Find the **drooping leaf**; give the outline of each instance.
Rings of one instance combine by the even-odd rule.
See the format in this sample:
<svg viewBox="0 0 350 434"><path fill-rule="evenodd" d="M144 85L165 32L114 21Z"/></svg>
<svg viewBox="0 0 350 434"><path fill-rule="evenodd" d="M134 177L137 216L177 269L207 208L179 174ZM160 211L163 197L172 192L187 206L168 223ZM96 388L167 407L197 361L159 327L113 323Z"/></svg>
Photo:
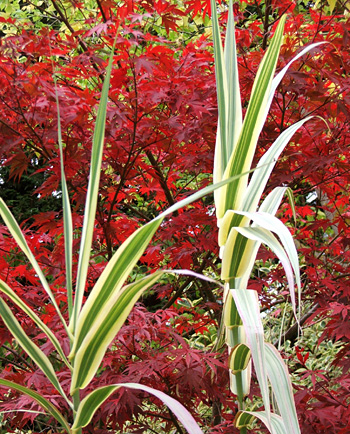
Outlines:
<svg viewBox="0 0 350 434"><path fill-rule="evenodd" d="M279 259L284 268L286 275L290 291L291 298L294 310L295 312L295 298L294 279L294 275L292 266L291 266L289 258L286 253L284 249L278 241L271 231L265 229L260 227L249 227L245 228L237 228L233 230L235 230L245 237L250 238L251 240L266 244L276 255Z"/></svg>
<svg viewBox="0 0 350 434"><path fill-rule="evenodd" d="M103 387L96 389L87 396L84 399L79 406L74 424L72 428L72 434L76 434L80 428L85 427L91 420L97 408L115 391L122 387L138 390L142 390L160 399L175 415L190 434L204 434L192 416L183 405L173 398L160 391L144 385L135 383L121 383Z"/></svg>

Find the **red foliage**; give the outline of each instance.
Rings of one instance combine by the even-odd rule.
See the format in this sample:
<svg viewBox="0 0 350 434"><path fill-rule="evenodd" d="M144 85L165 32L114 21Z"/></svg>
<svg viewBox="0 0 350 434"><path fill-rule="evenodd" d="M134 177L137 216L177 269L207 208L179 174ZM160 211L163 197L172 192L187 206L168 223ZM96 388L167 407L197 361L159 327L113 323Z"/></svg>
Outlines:
<svg viewBox="0 0 350 434"><path fill-rule="evenodd" d="M204 15L209 12L209 0L189 0L184 2L185 10L166 1L136 1L116 7L113 1L101 1L95 17L87 17L79 32L59 33L49 28L38 30L27 25L0 41L0 161L17 184L30 169L44 178L33 193L43 202L60 192L59 158L57 152L57 119L51 55L55 60L65 153L65 169L73 206L73 220L76 233L81 231L94 120L106 64L105 50L109 51L117 34L117 40L107 117L106 140L87 293L117 247L136 229L173 203L210 182L215 141L217 114L211 42L203 28L184 38L172 39L171 33L180 28L184 16ZM294 232L301 257L303 277L303 300L316 309L311 319L327 319L322 338L342 343L342 350L333 361L336 377L310 368L305 374L314 386L309 389L298 386L296 400L303 433L346 434L349 430L349 272L349 154L350 118L349 79L350 61L348 21L339 8L331 16L325 8L303 9L301 2L279 1L272 2L271 26L282 13L288 12L285 38L279 62L280 68L306 43L316 41L329 42L292 65L276 94L268 120L259 142L258 156L262 155L278 135L291 124L311 114L316 115L292 139L270 180L269 190L277 185L289 185L295 192L298 222ZM202 402L211 407L213 402L222 404L223 423L213 427L213 433L225 433L235 411L234 398L228 393L225 357L193 348L186 340L201 333L208 336L218 324L221 299L211 284L197 282L187 277L161 283L143 301L150 312L138 305L105 357L98 377L91 386L126 381L138 381L165 391L178 399L198 417L198 404ZM176 213L164 223L139 263L140 274L157 265L218 273L216 224L210 197ZM51 287L62 306L66 306L61 212L50 210L33 215L30 220L21 222L29 244L50 280ZM35 273L26 264L6 229L0 225L0 275L41 317L54 331L68 353L69 341L43 294ZM242 101L245 108L259 63L264 53L267 33L264 2L248 1L235 6ZM114 395L101 407L87 432L95 432L95 421L100 420L100 430L121 428L126 421L133 421L135 432L143 432L142 415L164 418L166 431L174 427L171 417L165 408L144 407L144 394L125 390ZM9 361L1 376L37 389L68 414L65 404L41 375L27 360L26 355L16 347L14 351L2 348L2 355ZM259 289L263 306L271 308L276 300L275 292L267 291L271 277L283 285L283 271L276 266L269 275L252 276L251 287ZM3 410L38 409L31 400L0 388ZM17 318L34 341L49 355L52 349L25 316L18 312ZM16 428L30 426L36 416L32 413L14 413L12 422ZM306 365L308 352L295 347L295 363ZM57 362L57 369L65 388L69 388L68 372ZM0 343L6 346L13 339L1 324ZM284 203L280 217L292 223L290 206ZM185 308L175 304L174 294L193 301ZM147 22L157 18L165 33ZM272 258L271 252L262 251L261 258L265 261ZM76 262L79 245L75 241L74 256ZM73 2L77 8L84 9L84 3Z"/></svg>

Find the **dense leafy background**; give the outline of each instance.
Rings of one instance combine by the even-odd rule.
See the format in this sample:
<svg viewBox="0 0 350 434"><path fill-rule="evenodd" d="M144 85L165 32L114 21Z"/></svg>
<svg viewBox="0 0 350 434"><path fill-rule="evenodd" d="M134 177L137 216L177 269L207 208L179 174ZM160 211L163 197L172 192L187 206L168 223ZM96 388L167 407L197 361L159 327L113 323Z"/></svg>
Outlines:
<svg viewBox="0 0 350 434"><path fill-rule="evenodd" d="M107 118L106 141L92 256L86 295L116 248L138 227L187 194L211 182L217 114L209 8L208 0L138 0L123 2L114 0L84 1L24 1L0 2L0 193L17 217L38 260L43 267L63 311L66 307L59 163L57 144L57 119L53 73L57 76L65 151L65 169L71 197L76 239L81 231L93 127L107 59L116 36L117 41ZM349 433L350 346L349 261L350 229L349 189L350 97L349 2L256 1L236 2L235 9L243 107L248 100L252 83L275 23L282 14L289 14L279 64L280 68L308 42L327 41L322 47L292 65L278 90L259 143L259 156L287 126L311 114L318 115L294 136L271 177L269 189L281 184L290 186L294 191L297 215L296 225L288 202L282 206L280 217L291 227L300 255L303 283L302 307L303 336L297 336L282 269L268 250L262 250L249 286L259 291L269 339L281 347L292 374L302 433ZM226 353L213 347L221 312L220 287L188 277L174 277L162 281L139 302L107 354L95 384L135 381L161 389L183 402L210 433L234 432L231 424L236 410L235 397L229 395ZM217 237L212 199L208 197L177 213L164 223L139 263L134 275L142 275L154 267L188 268L214 277L219 275ZM85 433L105 433L128 428L129 432L182 432L171 412L134 391L123 391L112 396L99 411ZM4 226L0 226L0 276L51 326L68 351L69 344L36 278ZM1 376L34 388L65 409L65 404L13 340L2 324L0 336ZM3 415L4 433L20 427L25 432L57 432L53 421L35 413L14 411L20 408L39 410L28 398L0 389L1 411L12 411ZM28 319L18 312L17 317L26 331L48 356L53 350ZM69 389L69 374L57 359L55 366L64 385ZM252 408L259 400L259 391L253 386L250 400ZM222 23L225 27L226 8L224 0L220 5Z"/></svg>

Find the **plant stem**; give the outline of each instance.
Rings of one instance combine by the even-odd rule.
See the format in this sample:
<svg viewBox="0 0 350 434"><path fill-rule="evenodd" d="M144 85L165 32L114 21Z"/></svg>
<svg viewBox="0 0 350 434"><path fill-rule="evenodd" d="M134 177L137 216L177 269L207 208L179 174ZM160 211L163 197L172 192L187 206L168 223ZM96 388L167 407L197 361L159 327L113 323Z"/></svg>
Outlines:
<svg viewBox="0 0 350 434"><path fill-rule="evenodd" d="M237 372L235 375L236 380L237 392L237 398L239 406L239 410L242 411L244 410L244 400L243 389L242 372Z"/></svg>
<svg viewBox="0 0 350 434"><path fill-rule="evenodd" d="M80 392L78 389L73 395L73 410L74 418L75 420L76 413L80 403ZM76 431L76 434L82 434L82 430L81 428Z"/></svg>

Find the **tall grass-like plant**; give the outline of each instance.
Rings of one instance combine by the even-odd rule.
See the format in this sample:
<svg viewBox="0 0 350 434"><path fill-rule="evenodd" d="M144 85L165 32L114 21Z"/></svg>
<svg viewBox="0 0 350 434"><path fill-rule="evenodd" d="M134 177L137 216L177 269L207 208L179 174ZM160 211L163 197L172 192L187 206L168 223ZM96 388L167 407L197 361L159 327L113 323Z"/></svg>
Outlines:
<svg viewBox="0 0 350 434"><path fill-rule="evenodd" d="M90 421L98 407L118 388L125 387L146 391L161 399L174 413L191 434L203 433L188 411L174 399L159 391L140 384L113 384L95 389L81 400L81 390L87 387L95 376L108 347L124 323L132 308L142 293L153 285L165 271L159 270L130 284L125 283L164 218L173 212L215 190L215 202L218 220L222 262L222 278L225 282L224 327L229 353L232 392L237 395L241 410L236 421L243 433L253 417L258 417L274 433L298 433L299 429L287 370L277 351L264 341L256 292L247 289L247 283L260 243L266 243L279 257L285 268L295 309L294 278L301 293L297 254L289 231L274 215L287 188L274 189L257 208L274 163L293 134L307 119L285 130L262 158L249 183L248 177L258 137L270 106L273 94L288 66L273 78L282 38L284 19L279 25L258 72L246 116L242 121L232 7L230 3L225 51L222 46L215 1L212 0L213 26L219 109L219 120L214 169L214 184L179 202L133 233L118 249L107 265L84 303L83 298L87 277L98 196L108 95L113 59L111 54L99 106L93 140L90 171L75 288L73 288L72 263L73 228L69 196L64 172L63 147L57 97L58 129L58 144L61 161L61 177L63 206L68 318L62 313L48 282L29 247L19 226L4 201L0 198L0 214L14 239L31 264L59 317L70 341L70 354L66 355L55 335L40 318L4 281L0 281L0 290L35 323L39 330L45 334L56 350L58 356L71 372L71 383L69 393L62 386L50 360L27 336L4 299L0 297L0 315L17 342L44 374L71 409L71 424L50 401L31 389L1 378L0 385L30 396L70 434L79 434ZM251 358L252 359L261 389L265 410L260 412L244 412L244 398L249 391ZM269 380L278 404L280 416L271 412L268 385Z"/></svg>
<svg viewBox="0 0 350 434"><path fill-rule="evenodd" d="M233 393L237 395L240 411L236 418L236 425L244 433L254 418L260 419L272 433L296 434L300 432L288 371L279 353L271 344L264 342L264 333L261 319L257 291L247 289L248 281L261 243L265 244L277 255L284 267L290 291L290 295L295 315L296 311L295 282L300 302L300 277L298 257L292 237L285 225L275 217L283 196L292 192L286 187L277 187L262 200L262 196L276 161L295 132L311 118L308 117L287 128L276 140L260 160L252 176L244 175L214 192L219 237L220 255L222 262L221 278L225 282L223 324L223 331L229 352L230 386ZM302 51L274 77L283 35L286 16L282 17L257 72L246 113L243 120L239 83L232 0L229 4L227 29L224 50L222 44L215 0L211 0L215 62L219 116L215 153L213 178L216 183L247 172L251 167L259 136L265 122L275 91L291 63L318 44L310 45ZM264 405L264 411L254 412L245 411L244 401L250 390L252 361L258 380ZM278 407L277 413L272 413L270 407L270 390L270 385Z"/></svg>

